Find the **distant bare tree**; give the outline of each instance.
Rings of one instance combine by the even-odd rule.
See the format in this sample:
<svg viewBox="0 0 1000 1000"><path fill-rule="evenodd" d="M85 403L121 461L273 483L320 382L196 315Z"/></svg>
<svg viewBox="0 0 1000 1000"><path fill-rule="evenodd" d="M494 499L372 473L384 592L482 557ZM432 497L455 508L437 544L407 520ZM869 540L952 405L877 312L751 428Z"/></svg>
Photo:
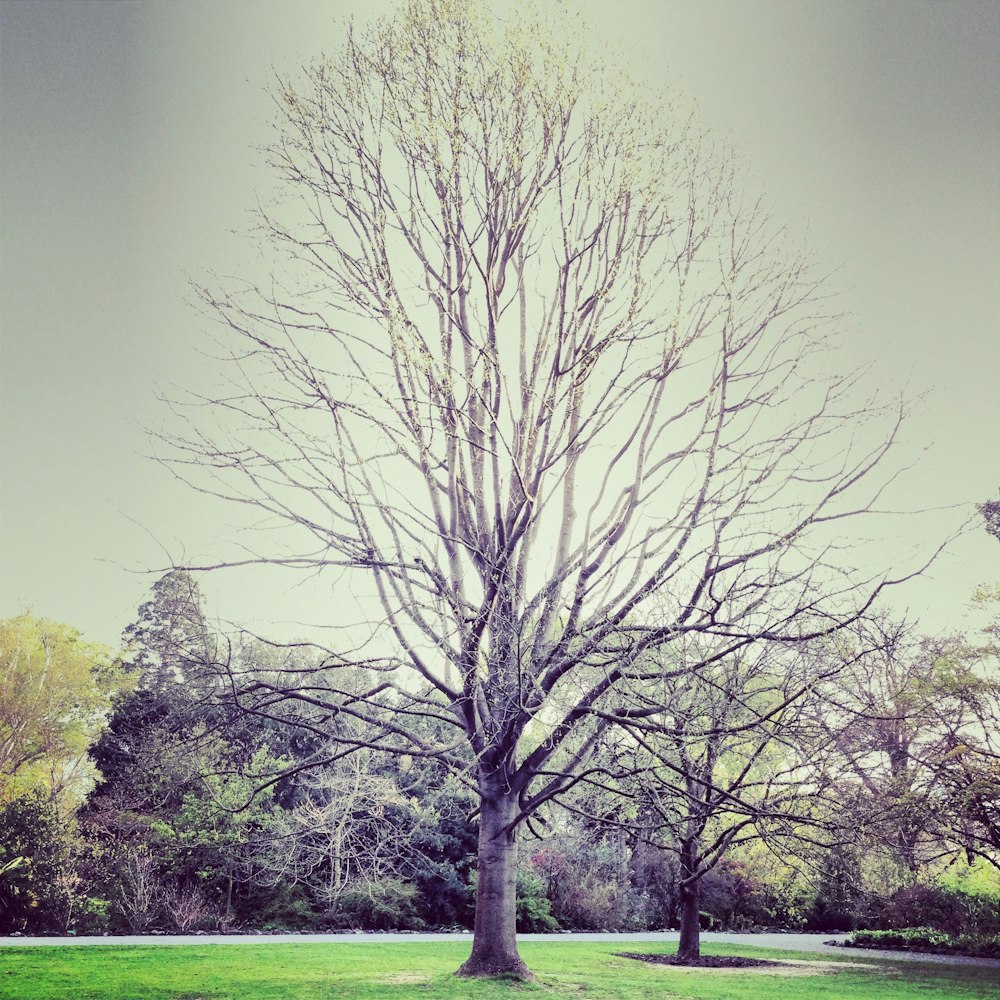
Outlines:
<svg viewBox="0 0 1000 1000"><path fill-rule="evenodd" d="M181 889L173 889L164 896L163 907L177 931L183 934L191 932L215 915L203 894L197 887L191 886Z"/></svg>
<svg viewBox="0 0 1000 1000"><path fill-rule="evenodd" d="M258 881L273 884L303 883L333 910L346 893L374 891L381 883L403 878L405 864L418 820L415 808L399 790L392 778L376 773L370 751L361 751L326 767L317 768L304 778L299 801L293 808L277 813L265 832L267 837L250 849L248 859Z"/></svg>
<svg viewBox="0 0 1000 1000"><path fill-rule="evenodd" d="M687 114L643 94L579 52L569 14L547 10L504 23L476 0L418 0L365 32L350 29L340 53L277 85L278 129L268 157L290 197L260 213L262 241L274 269L266 281L201 291L206 308L222 322L232 386L193 402L188 433L175 442L172 468L199 489L262 512L291 531L253 536L247 562L343 573L346 586L367 579L374 635L365 648L349 629L315 676L295 672L230 683L243 708L323 730L349 715L368 727L346 741L449 763L479 794L480 835L474 945L464 974L527 973L515 942L516 844L522 822L573 784L612 719L667 668L647 652L701 633L714 663L760 643L792 643L835 631L861 613L890 581L858 571L848 550L885 481L877 473L901 418L900 407L857 398L857 379L830 374L827 349L837 330L820 278L754 198L746 198L735 158L700 132ZM376 678L368 688L337 681L338 666L366 662Z"/></svg>
<svg viewBox="0 0 1000 1000"><path fill-rule="evenodd" d="M159 881L154 861L146 848L137 848L126 855L121 871L120 889L116 903L132 931L139 932L146 930L156 918L164 902L164 889Z"/></svg>

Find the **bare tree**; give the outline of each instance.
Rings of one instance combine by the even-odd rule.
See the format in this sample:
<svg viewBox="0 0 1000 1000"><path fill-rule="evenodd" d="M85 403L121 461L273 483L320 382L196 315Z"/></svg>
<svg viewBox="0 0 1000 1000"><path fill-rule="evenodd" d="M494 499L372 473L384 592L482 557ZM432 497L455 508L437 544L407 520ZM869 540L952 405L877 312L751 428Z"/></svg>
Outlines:
<svg viewBox="0 0 1000 1000"><path fill-rule="evenodd" d="M371 751L359 751L345 760L316 769L304 778L299 802L292 809L276 814L261 840L250 847L248 860L257 880L271 884L304 883L335 912L339 902L347 893L377 891L380 884L403 878L413 836L420 819L416 809L390 777L378 774Z"/></svg>
<svg viewBox="0 0 1000 1000"><path fill-rule="evenodd" d="M164 889L158 878L155 862L144 846L126 854L121 870L120 888L116 902L129 927L135 932L145 931L156 918L163 904Z"/></svg>
<svg viewBox="0 0 1000 1000"><path fill-rule="evenodd" d="M164 895L163 908L176 930L183 934L190 933L215 915L212 908L202 892L195 885L182 888L174 888Z"/></svg>
<svg viewBox="0 0 1000 1000"><path fill-rule="evenodd" d="M785 858L818 841L833 824L824 761L834 741L814 719L822 710L822 683L844 670L848 653L828 642L814 644L815 648L756 643L715 662L699 635L674 642L665 653L672 662L661 669L662 680L637 693L617 720L613 747L600 768L594 767L580 782L579 800L585 811L588 786L604 791L602 823L622 826L652 846L675 853L678 863L680 937L677 959L682 965L700 960L700 919L699 890L702 880L740 844L756 840ZM853 655L860 660L871 651L865 648Z"/></svg>
<svg viewBox="0 0 1000 1000"><path fill-rule="evenodd" d="M289 197L261 212L262 243L274 266L268 280L201 294L223 327L232 387L195 403L171 467L202 490L263 512L291 531L261 535L245 560L368 579L374 632L365 648L349 629L315 678L293 673L232 688L245 709L288 714L317 729L346 714L371 725L358 744L447 761L479 794L480 833L474 946L464 974L529 973L517 953L514 921L517 832L527 818L574 783L613 717L660 671L645 653L696 633L710 636L713 661L758 643L790 643L836 630L859 614L888 582L852 567L847 542L883 484L876 474L898 424L899 408L857 399L857 379L829 375L827 346L836 331L820 278L754 199L745 197L736 158L702 134L687 114L650 98L580 52L564 13L546 11L504 23L476 0L416 0L391 22L348 33L341 52L276 85L277 133L268 155ZM377 678L367 689L338 688L336 666L364 661Z"/></svg>

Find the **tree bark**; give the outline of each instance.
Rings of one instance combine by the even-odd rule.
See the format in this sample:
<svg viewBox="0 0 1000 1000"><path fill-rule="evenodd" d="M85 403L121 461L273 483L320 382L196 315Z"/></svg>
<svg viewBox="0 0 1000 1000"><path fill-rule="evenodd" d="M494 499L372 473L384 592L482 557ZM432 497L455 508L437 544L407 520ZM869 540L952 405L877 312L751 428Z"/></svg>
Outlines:
<svg viewBox="0 0 1000 1000"><path fill-rule="evenodd" d="M697 879L690 877L696 873L693 845L683 844L681 852L681 871L683 880L680 885L680 933L677 957L679 964L695 964L700 958L700 931L699 884Z"/></svg>
<svg viewBox="0 0 1000 1000"><path fill-rule="evenodd" d="M473 947L471 955L458 971L461 976L483 976L512 975L525 979L532 978L529 970L518 954L516 938L516 901L517 855L516 832L511 825L517 813L516 795L506 788L497 787L497 781L484 780L482 791L478 852L478 872Z"/></svg>

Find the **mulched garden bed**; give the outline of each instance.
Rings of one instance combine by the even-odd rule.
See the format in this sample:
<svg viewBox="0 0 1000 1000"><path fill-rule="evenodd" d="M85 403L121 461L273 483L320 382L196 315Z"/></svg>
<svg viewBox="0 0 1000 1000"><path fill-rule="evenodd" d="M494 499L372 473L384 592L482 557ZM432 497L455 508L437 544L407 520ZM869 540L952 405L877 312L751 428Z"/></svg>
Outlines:
<svg viewBox="0 0 1000 1000"><path fill-rule="evenodd" d="M749 958L737 956L703 956L694 962L679 962L676 955L633 953L615 953L619 956L651 963L687 967L718 968L741 968L778 967L784 964L780 961Z"/></svg>

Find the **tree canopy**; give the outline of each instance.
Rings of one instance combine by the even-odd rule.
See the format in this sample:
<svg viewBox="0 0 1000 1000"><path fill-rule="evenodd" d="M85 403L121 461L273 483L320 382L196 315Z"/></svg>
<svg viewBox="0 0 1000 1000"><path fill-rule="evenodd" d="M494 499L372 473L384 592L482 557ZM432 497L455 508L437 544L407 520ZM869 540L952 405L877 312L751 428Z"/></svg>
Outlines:
<svg viewBox="0 0 1000 1000"><path fill-rule="evenodd" d="M128 681L105 647L84 641L75 628L25 614L0 622L0 803L32 787L55 800L65 795L76 801L85 794L92 775L85 752L104 723L110 696Z"/></svg>

